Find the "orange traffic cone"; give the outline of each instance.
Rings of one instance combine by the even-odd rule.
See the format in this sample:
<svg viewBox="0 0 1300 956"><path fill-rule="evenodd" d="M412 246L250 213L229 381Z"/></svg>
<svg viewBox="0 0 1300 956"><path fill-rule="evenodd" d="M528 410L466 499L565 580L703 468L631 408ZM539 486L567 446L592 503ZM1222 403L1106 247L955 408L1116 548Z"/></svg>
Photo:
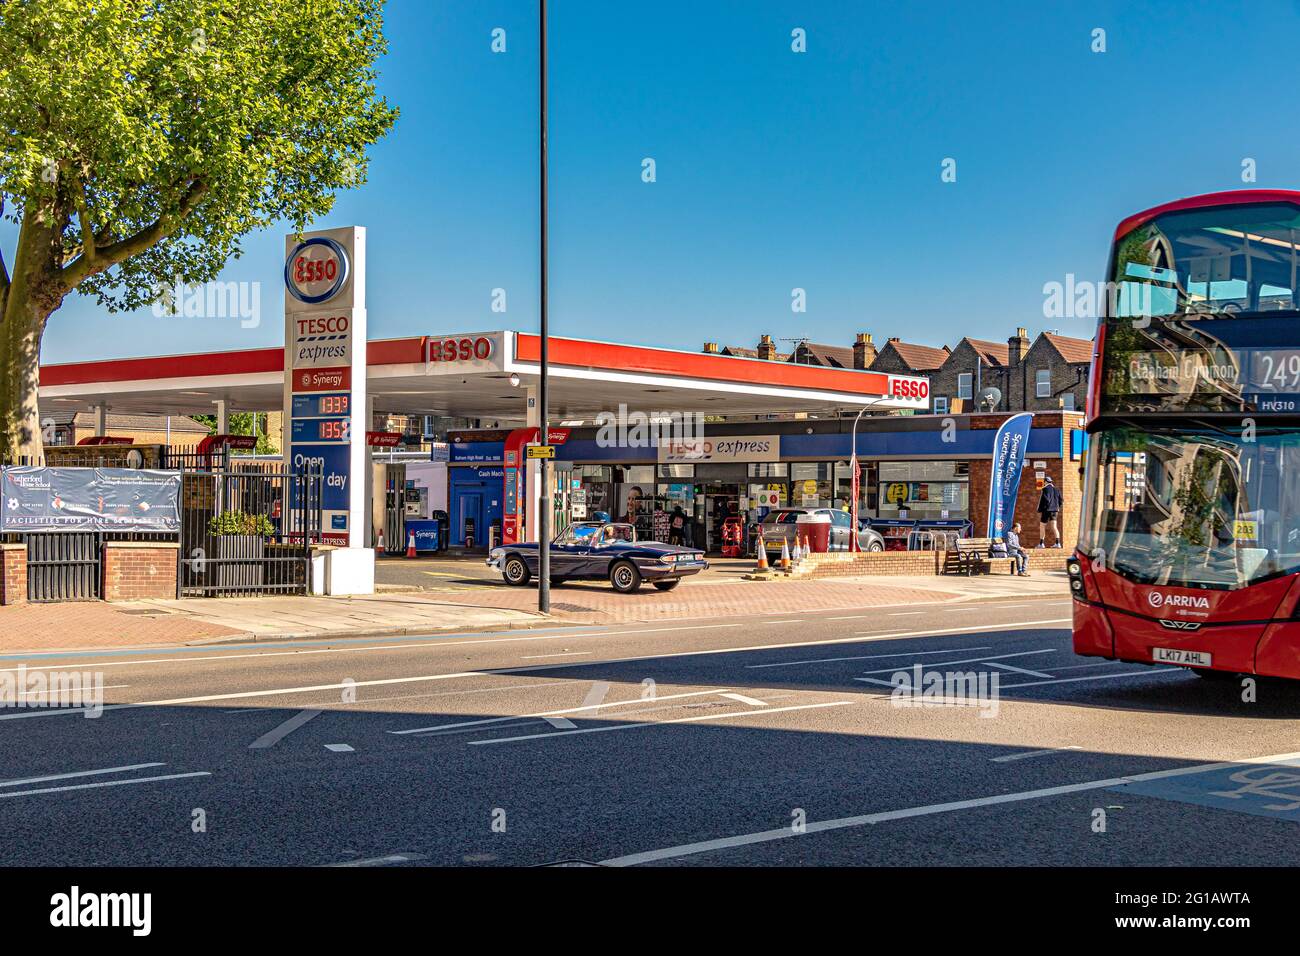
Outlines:
<svg viewBox="0 0 1300 956"><path fill-rule="evenodd" d="M375 546L375 550L381 552L385 551L384 529L381 526L378 530L377 542Z"/></svg>
<svg viewBox="0 0 1300 956"><path fill-rule="evenodd" d="M408 534L408 540L405 558L416 558L417 555L414 532L413 531Z"/></svg>
<svg viewBox="0 0 1300 956"><path fill-rule="evenodd" d="M769 570L765 543L761 529L758 535L758 543L757 562L755 570L760 571L765 571Z"/></svg>
<svg viewBox="0 0 1300 956"><path fill-rule="evenodd" d="M789 572L791 559L788 538L783 537L782 550L780 561L781 569Z"/></svg>

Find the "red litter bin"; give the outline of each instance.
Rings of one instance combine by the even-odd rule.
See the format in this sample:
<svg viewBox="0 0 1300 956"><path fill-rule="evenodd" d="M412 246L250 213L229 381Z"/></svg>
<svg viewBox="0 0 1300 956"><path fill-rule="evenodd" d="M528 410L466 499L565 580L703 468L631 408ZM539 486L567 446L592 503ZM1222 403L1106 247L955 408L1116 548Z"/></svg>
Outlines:
<svg viewBox="0 0 1300 956"><path fill-rule="evenodd" d="M814 553L827 553L830 549L830 540L832 523L829 515L825 514L811 513L798 515L796 521L796 532L804 544Z"/></svg>

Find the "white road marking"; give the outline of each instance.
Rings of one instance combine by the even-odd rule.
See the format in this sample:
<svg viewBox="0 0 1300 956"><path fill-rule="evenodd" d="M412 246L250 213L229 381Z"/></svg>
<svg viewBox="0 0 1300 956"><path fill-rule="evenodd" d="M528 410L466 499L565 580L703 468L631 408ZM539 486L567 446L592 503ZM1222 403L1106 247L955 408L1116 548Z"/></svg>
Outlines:
<svg viewBox="0 0 1300 956"><path fill-rule="evenodd" d="M41 794L117 786L139 784L158 781L211 776L211 772L193 772L186 773L100 782L76 785L26 790L0 794L0 799L10 798Z"/></svg>
<svg viewBox="0 0 1300 956"><path fill-rule="evenodd" d="M1095 667L1103 665L1115 665L1123 663L1117 660L1100 660L1082 664L1053 667L1056 672L1078 669L1083 669Z"/></svg>
<svg viewBox="0 0 1300 956"><path fill-rule="evenodd" d="M718 714L703 715L668 720L617 724L513 737L467 741L471 745L488 745L538 739L542 738L662 726L674 724L719 720L734 717L744 717L850 705L853 701L836 701L830 702Z"/></svg>
<svg viewBox="0 0 1300 956"><path fill-rule="evenodd" d="M355 749L351 745L336 743L334 744L325 744L324 748L332 752L355 752Z"/></svg>
<svg viewBox="0 0 1300 956"><path fill-rule="evenodd" d="M1074 751L1083 750L1080 746L1071 745L1063 747L1042 749L1012 754L991 758L991 762L1010 762L1019 760L1051 755L1067 751Z"/></svg>
<svg viewBox="0 0 1300 956"><path fill-rule="evenodd" d="M997 661L988 661L989 666L1007 670L1031 676L1050 679L1055 675L1042 672L1017 667Z"/></svg>
<svg viewBox="0 0 1300 956"><path fill-rule="evenodd" d="M798 619L794 620L782 620L759 622L768 625L782 625L789 624L804 623L804 619Z"/></svg>
<svg viewBox="0 0 1300 956"><path fill-rule="evenodd" d="M1144 675L1154 677L1171 676L1180 672L1181 668L1157 668L1138 671L1128 671L1112 674L1091 675L1080 677L1034 681L1001 686L1001 690L1007 690L1012 688L1064 683L1118 678Z"/></svg>
<svg viewBox="0 0 1300 956"><path fill-rule="evenodd" d="M273 746L282 739L322 713L320 709L307 709L288 719L250 744L248 749L265 749Z"/></svg>
<svg viewBox="0 0 1300 956"><path fill-rule="evenodd" d="M34 690L23 692L17 695L19 697L44 696L51 692L48 690ZM112 684L108 685L104 685L96 690L118 689L132 686L128 684Z"/></svg>
<svg viewBox="0 0 1300 956"><path fill-rule="evenodd" d="M533 655L523 656L521 659L527 660L532 659L540 659L569 656L587 656L593 652L560 652L556 653L543 655Z"/></svg>
<svg viewBox="0 0 1300 956"><path fill-rule="evenodd" d="M946 813L992 805L1015 803L1113 787L1171 777L1205 773L1250 764L1280 763L1300 759L1300 752L1242 759L1090 781L1015 793L1002 794L978 798L806 823L803 830L808 834L858 827L898 820ZM778 829L751 833L631 854L601 861L606 866L627 866L667 859L672 859L741 846L758 844L801 836L787 826Z"/></svg>
<svg viewBox="0 0 1300 956"><path fill-rule="evenodd" d="M561 717L547 717L542 719L556 729L572 729L577 726L569 719Z"/></svg>
<svg viewBox="0 0 1300 956"><path fill-rule="evenodd" d="M750 665L746 665L746 669L759 669L821 663L890 658L906 656L910 657L947 654L954 653L954 649L924 652L902 652L874 655L866 655L813 659L802 659L797 661ZM960 650L966 651L975 651L993 648L990 646L964 648Z"/></svg>
<svg viewBox="0 0 1300 956"><path fill-rule="evenodd" d="M940 667L957 664L981 662L990 662L1000 659L1055 653L1056 649L1046 649L992 656L961 659L930 663L925 663L923 667ZM896 670L893 666L869 671L862 673L867 674L890 673Z"/></svg>
<svg viewBox="0 0 1300 956"><path fill-rule="evenodd" d="M888 614L888 616L919 616L930 612L893 612Z"/></svg>
<svg viewBox="0 0 1300 956"><path fill-rule="evenodd" d="M599 708L603 703L610 689L611 685L609 681L598 681L593 683L585 697L583 702L583 706L591 709L593 715L597 712Z"/></svg>
<svg viewBox="0 0 1300 956"><path fill-rule="evenodd" d="M604 707L613 707L667 700L716 695L720 693L717 689L666 695L658 695L653 698L636 698L606 703L601 703L528 714L493 717L403 730L387 731L391 734L402 735L424 733L487 724L540 718L598 710Z"/></svg>
<svg viewBox="0 0 1300 956"><path fill-rule="evenodd" d="M329 684L274 689L270 690L241 692L109 705L104 707L102 711L158 706L167 706L223 700L246 699L349 688L431 681L467 677L489 676L489 671L472 671L410 677L382 679L366 681L348 681ZM79 710L35 711L11 714L0 714L0 721L82 712Z"/></svg>
<svg viewBox="0 0 1300 956"><path fill-rule="evenodd" d="M417 861L427 858L423 855L416 853L400 853L386 856L331 864L326 865L332 867L363 867L382 866Z"/></svg>
<svg viewBox="0 0 1300 956"><path fill-rule="evenodd" d="M823 619L829 621L848 620L852 620L869 618L872 615L849 615L847 616L842 616L830 617Z"/></svg>
<svg viewBox="0 0 1300 956"><path fill-rule="evenodd" d="M162 762L145 763L93 770L41 776L37 777L4 781L0 783L0 787L6 787L47 782L55 780L67 779L121 772L165 766Z"/></svg>
<svg viewBox="0 0 1300 956"><path fill-rule="evenodd" d="M1042 626L1071 623L1072 618L1006 623L939 629L928 629L877 634L864 633L854 637L759 645L749 645L604 659L591 662L572 662L482 669L484 670L356 682L338 683L261 691L254 691L110 705L104 706L103 711L154 706L164 706L225 700L244 699L354 687L527 673L562 668L573 668L733 653L856 643L996 630L1013 630ZM0 721L84 713L81 709L42 710L0 715ZM744 626L737 623L703 626L713 628ZM190 662L192 658L180 658L167 663ZM694 628L667 628L659 630L681 630ZM452 641L437 646L452 646ZM455 643L486 643L472 641ZM573 635L562 635L570 640Z"/></svg>
<svg viewBox="0 0 1300 956"><path fill-rule="evenodd" d="M737 693L728 692L720 694L720 696L753 706L762 707L767 706L766 702L758 699Z"/></svg>

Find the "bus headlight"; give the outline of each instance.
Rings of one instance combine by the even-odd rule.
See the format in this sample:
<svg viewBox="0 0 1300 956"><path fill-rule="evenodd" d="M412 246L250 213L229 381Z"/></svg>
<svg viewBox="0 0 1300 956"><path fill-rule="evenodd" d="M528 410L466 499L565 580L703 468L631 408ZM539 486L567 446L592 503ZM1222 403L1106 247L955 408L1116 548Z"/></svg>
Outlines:
<svg viewBox="0 0 1300 956"><path fill-rule="evenodd" d="M1072 596L1086 600L1086 592L1082 572L1081 562L1073 556L1066 560L1066 568Z"/></svg>

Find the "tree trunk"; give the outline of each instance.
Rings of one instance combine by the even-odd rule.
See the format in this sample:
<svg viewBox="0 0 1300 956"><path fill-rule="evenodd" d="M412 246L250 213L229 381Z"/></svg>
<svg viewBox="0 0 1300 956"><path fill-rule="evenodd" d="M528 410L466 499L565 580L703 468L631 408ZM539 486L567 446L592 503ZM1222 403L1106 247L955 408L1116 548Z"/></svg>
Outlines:
<svg viewBox="0 0 1300 956"><path fill-rule="evenodd" d="M0 326L0 463L18 463L22 458L31 464L42 464L42 438L39 409L37 403L41 335L48 313L44 313L30 301L6 310L5 320Z"/></svg>
<svg viewBox="0 0 1300 956"><path fill-rule="evenodd" d="M38 465L43 461L42 429L38 404L39 366L41 342L47 318L60 306L67 291L62 282L59 234L49 208L29 207L25 212L14 259L12 280L0 303L0 463L17 463L21 458Z"/></svg>

